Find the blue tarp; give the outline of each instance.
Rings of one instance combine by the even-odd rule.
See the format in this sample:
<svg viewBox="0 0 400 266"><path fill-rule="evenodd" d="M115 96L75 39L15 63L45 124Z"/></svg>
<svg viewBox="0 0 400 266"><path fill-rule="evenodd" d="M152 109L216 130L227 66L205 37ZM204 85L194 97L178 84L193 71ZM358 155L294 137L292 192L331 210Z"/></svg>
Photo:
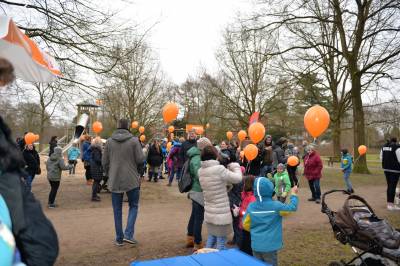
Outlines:
<svg viewBox="0 0 400 266"><path fill-rule="evenodd" d="M138 262L134 262L129 266L245 266L249 265L254 266L264 266L269 265L262 262L238 250L234 249L227 250L211 253L193 255L187 256L183 256L146 261Z"/></svg>

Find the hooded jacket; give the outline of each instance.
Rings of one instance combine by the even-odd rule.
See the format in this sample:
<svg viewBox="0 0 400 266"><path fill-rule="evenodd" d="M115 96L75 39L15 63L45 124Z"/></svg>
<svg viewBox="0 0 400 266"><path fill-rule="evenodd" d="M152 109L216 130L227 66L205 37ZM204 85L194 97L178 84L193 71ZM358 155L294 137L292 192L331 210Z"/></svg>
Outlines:
<svg viewBox="0 0 400 266"><path fill-rule="evenodd" d="M34 149L30 150L28 149L24 149L23 154L24 159L26 163L26 167L25 169L31 177L37 174L40 167L40 159L38 154L36 150Z"/></svg>
<svg viewBox="0 0 400 266"><path fill-rule="evenodd" d="M161 148L159 145L158 149L159 148L157 151L157 147L153 144L154 145L151 145L149 149L147 158L147 162L150 166L157 167L161 166L163 159Z"/></svg>
<svg viewBox="0 0 400 266"><path fill-rule="evenodd" d="M76 147L70 147L72 148L68 149L68 160L69 160L73 161L78 159L80 155L80 149Z"/></svg>
<svg viewBox="0 0 400 266"><path fill-rule="evenodd" d="M278 172L276 172L274 176L275 190L276 195L278 196L282 196L283 192L289 193L288 192L290 191L291 187L291 182L287 171L284 171L280 173Z"/></svg>
<svg viewBox="0 0 400 266"><path fill-rule="evenodd" d="M141 145L138 139L131 134L127 129L117 129L107 141L103 152L102 163L105 174L109 177L108 182L108 187L111 192L121 193L129 191L140 186L138 166L143 164L145 160Z"/></svg>
<svg viewBox="0 0 400 266"><path fill-rule="evenodd" d="M54 152L47 161L46 164L47 172L47 176L48 180L53 181L60 181L61 179L62 170L69 170L70 166L69 165L65 165L64 159L62 155L62 149L59 147L55 147Z"/></svg>
<svg viewBox="0 0 400 266"><path fill-rule="evenodd" d="M304 159L304 175L308 180L312 180L319 179L322 177L322 173L323 165L321 159L319 155L315 150L311 154L307 154Z"/></svg>
<svg viewBox="0 0 400 266"><path fill-rule="evenodd" d="M227 225L232 223L232 218L229 201L227 193L227 184L230 183L236 184L242 181L242 172L238 163L231 163L226 168L216 160L201 161L201 167L198 172L201 187L203 191L205 206L205 222L217 225Z"/></svg>
<svg viewBox="0 0 400 266"><path fill-rule="evenodd" d="M91 155L91 151L90 146L91 148L91 143L88 141L84 141L82 145L82 153L83 153L82 157L82 161L90 161Z"/></svg>
<svg viewBox="0 0 400 266"><path fill-rule="evenodd" d="M345 172L352 172L352 156L348 153L347 153L343 155L341 159L341 169Z"/></svg>
<svg viewBox="0 0 400 266"><path fill-rule="evenodd" d="M173 146L171 149L167 159L168 165L168 167L172 169L173 167L175 170L175 171L183 166L183 162L179 155L180 153L181 145L183 145L179 142L174 142Z"/></svg>
<svg viewBox="0 0 400 266"><path fill-rule="evenodd" d="M102 148L101 146L96 144L92 144L91 146L91 150L90 169L91 176L94 180L99 181L101 181L103 178L102 158Z"/></svg>
<svg viewBox="0 0 400 266"><path fill-rule="evenodd" d="M255 180L253 188L256 201L251 203L248 207L243 219L243 228L248 231L250 231L251 237L251 246L254 252L272 252L281 249L283 245L282 238L282 216L289 212L293 212L297 210L298 202L298 196L293 194L290 197L290 203L285 204L278 201L272 200L273 188L273 183L264 177L260 177Z"/></svg>

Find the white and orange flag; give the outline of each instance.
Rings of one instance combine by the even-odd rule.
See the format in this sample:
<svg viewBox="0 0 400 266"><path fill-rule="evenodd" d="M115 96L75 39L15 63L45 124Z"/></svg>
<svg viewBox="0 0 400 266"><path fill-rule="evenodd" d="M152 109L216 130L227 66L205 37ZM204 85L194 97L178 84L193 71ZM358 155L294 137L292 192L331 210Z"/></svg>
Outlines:
<svg viewBox="0 0 400 266"><path fill-rule="evenodd" d="M18 77L25 81L32 82L41 82L46 83L54 81L61 73L56 63L55 59L40 49L36 43L23 33L9 17L4 16L0 16L0 57L7 59L12 63L15 69L16 75Z"/></svg>

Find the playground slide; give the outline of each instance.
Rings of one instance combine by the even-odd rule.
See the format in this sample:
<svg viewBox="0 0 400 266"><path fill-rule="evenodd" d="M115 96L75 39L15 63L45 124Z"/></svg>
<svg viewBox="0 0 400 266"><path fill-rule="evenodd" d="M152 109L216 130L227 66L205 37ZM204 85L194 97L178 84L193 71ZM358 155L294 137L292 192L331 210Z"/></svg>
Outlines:
<svg viewBox="0 0 400 266"><path fill-rule="evenodd" d="M63 152L67 151L73 144L78 142L86 127L89 120L89 116L85 113L81 115L77 121L77 124L75 128L74 136L68 144L63 148Z"/></svg>

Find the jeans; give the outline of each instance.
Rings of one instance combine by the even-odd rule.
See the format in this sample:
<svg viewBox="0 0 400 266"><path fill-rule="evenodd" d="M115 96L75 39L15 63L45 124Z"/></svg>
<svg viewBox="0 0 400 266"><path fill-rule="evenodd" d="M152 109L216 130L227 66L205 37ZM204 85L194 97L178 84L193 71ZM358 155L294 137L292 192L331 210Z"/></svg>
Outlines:
<svg viewBox="0 0 400 266"><path fill-rule="evenodd" d="M112 193L112 204L114 216L115 229L116 233L116 242L122 242L124 238L127 239L133 239L134 235L134 228L137 216L139 200L140 192L140 187L131 190L126 193L128 197L129 206L129 210L126 228L124 234L122 227L122 215L123 193Z"/></svg>
<svg viewBox="0 0 400 266"><path fill-rule="evenodd" d="M60 183L60 181L50 181L49 179L50 187L51 185L51 190L49 194L48 200L48 204L54 204L57 193Z"/></svg>
<svg viewBox="0 0 400 266"><path fill-rule="evenodd" d="M291 183L291 187L295 187L293 186L298 185L298 179L296 175L297 167L298 166L287 166L287 170Z"/></svg>
<svg viewBox="0 0 400 266"><path fill-rule="evenodd" d="M320 183L320 179L313 179L315 180L310 180L308 181L310 189L312 194L312 198L315 199L320 199L321 197Z"/></svg>
<svg viewBox="0 0 400 266"><path fill-rule="evenodd" d="M385 171L384 172L387 183L387 202L390 203L394 203L395 193L398 181L399 181L400 173L396 173Z"/></svg>
<svg viewBox="0 0 400 266"><path fill-rule="evenodd" d="M209 234L207 239L206 248L215 248L219 250L224 250L226 249L225 245L227 238L226 236L217 236L211 235Z"/></svg>
<svg viewBox="0 0 400 266"><path fill-rule="evenodd" d="M74 167L70 169L69 170L69 174L72 175L70 174L75 174L76 164L77 166L77 160L69 160L68 163Z"/></svg>
<svg viewBox="0 0 400 266"><path fill-rule="evenodd" d="M96 198L97 197L97 193L99 193L101 189L101 185L100 184L101 180L94 180L93 184L92 185L92 198Z"/></svg>
<svg viewBox="0 0 400 266"><path fill-rule="evenodd" d="M260 176L262 177L266 177L268 173L272 173L273 171L273 166L271 165L266 165L262 167L260 171Z"/></svg>
<svg viewBox="0 0 400 266"><path fill-rule="evenodd" d="M33 180L35 176L33 175L29 175L26 179L26 185L29 190L30 191L31 191L32 185Z"/></svg>
<svg viewBox="0 0 400 266"><path fill-rule="evenodd" d="M178 181L181 175L181 170L183 169L179 168L176 171L174 167L173 166L170 172L169 179L169 183L172 183L175 175L176 173L176 177Z"/></svg>
<svg viewBox="0 0 400 266"><path fill-rule="evenodd" d="M194 243L199 245L202 241L202 226L204 218L204 207L192 200L192 210L187 229L187 235L189 236L193 236L194 238Z"/></svg>
<svg viewBox="0 0 400 266"><path fill-rule="evenodd" d="M344 172L343 173L343 177L348 191L351 191L353 189L352 184L350 180L350 176L351 172L350 171L346 171Z"/></svg>
<svg viewBox="0 0 400 266"><path fill-rule="evenodd" d="M277 251L267 252L259 252L253 251L253 253L254 257L262 261L270 264L273 266L277 266L278 264L278 260Z"/></svg>

